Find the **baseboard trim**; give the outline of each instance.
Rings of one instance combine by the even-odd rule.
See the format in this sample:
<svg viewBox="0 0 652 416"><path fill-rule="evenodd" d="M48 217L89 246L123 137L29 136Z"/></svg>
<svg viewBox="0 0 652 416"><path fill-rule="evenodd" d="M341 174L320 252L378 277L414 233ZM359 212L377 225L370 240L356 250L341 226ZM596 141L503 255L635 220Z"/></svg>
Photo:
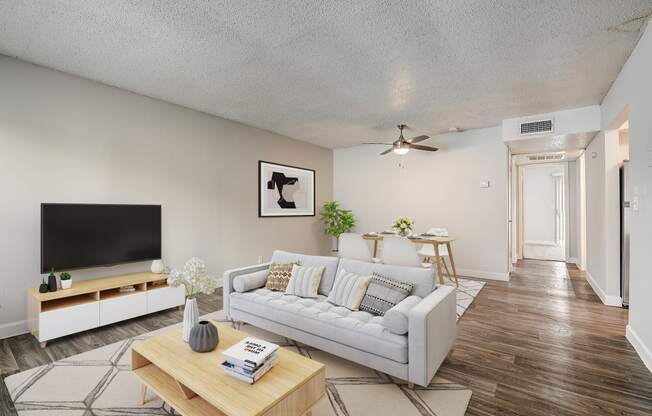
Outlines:
<svg viewBox="0 0 652 416"><path fill-rule="evenodd" d="M650 372L652 372L652 352L643 342L631 325L626 325L626 338L634 348L641 359Z"/></svg>
<svg viewBox="0 0 652 416"><path fill-rule="evenodd" d="M596 294L605 305L610 306L622 307L622 298L618 296L613 296L607 295L604 291L598 284L588 271L586 273L586 279Z"/></svg>
<svg viewBox="0 0 652 416"><path fill-rule="evenodd" d="M580 263L579 259L570 257L572 258L568 258L567 263L571 263L576 265L579 269L579 263Z"/></svg>
<svg viewBox="0 0 652 416"><path fill-rule="evenodd" d="M502 273L485 271L479 270L461 269L457 268L457 274L462 277L464 276L484 279L504 281L509 281L509 273Z"/></svg>
<svg viewBox="0 0 652 416"><path fill-rule="evenodd" d="M15 336L24 334L29 332L27 325L27 320L21 320L23 321L18 321L0 325L0 339L9 338Z"/></svg>

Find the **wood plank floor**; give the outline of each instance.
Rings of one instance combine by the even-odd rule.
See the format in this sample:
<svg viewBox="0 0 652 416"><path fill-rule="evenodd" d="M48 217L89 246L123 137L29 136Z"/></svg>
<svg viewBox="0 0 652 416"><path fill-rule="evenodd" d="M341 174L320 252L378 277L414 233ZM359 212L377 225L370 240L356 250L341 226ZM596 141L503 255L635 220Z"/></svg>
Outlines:
<svg viewBox="0 0 652 416"><path fill-rule="evenodd" d="M489 281L459 323L455 351L440 369L438 375L471 387L474 392L466 415L652 415L652 377L624 336L628 310L602 305L586 281L583 273L562 263L527 260L518 264L510 282ZM24 335L0 341L0 372L5 376L176 323L182 320L182 311L171 310L57 340L42 350L32 335ZM221 294L199 298L199 305L202 315L222 308ZM3 382L0 386L0 415L15 415Z"/></svg>

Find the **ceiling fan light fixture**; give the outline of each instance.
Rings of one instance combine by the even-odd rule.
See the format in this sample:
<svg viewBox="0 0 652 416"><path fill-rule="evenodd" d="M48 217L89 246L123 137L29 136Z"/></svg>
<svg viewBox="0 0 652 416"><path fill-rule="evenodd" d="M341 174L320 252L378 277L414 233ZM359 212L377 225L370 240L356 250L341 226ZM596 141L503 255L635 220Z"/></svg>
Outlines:
<svg viewBox="0 0 652 416"><path fill-rule="evenodd" d="M395 148L394 146L393 152L398 155L404 155L408 153L410 149L406 146L396 146Z"/></svg>

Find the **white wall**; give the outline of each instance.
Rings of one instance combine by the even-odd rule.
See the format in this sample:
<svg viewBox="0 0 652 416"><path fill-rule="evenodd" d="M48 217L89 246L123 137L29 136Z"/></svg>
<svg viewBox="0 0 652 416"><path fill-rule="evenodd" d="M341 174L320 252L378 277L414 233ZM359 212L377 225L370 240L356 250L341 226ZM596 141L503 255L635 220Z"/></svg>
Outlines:
<svg viewBox="0 0 652 416"><path fill-rule="evenodd" d="M568 164L568 174L569 216L569 227L567 239L569 246L569 257L568 261L578 264L580 263L580 208L580 180L579 163L576 161L570 161Z"/></svg>
<svg viewBox="0 0 652 416"><path fill-rule="evenodd" d="M163 219L163 258L174 267L180 267L191 255L206 259L210 271L219 277L226 268L256 263L259 255L268 259L273 249L278 248L317 254L327 253L330 246L317 217L297 218L257 218L257 163L259 159L316 169L317 206L332 197L332 151L257 129L5 57L0 57L0 187L2 194L0 215L0 338L24 330L26 290L40 284L40 202L142 203L161 204ZM148 269L148 262L131 265L72 272L74 280Z"/></svg>
<svg viewBox="0 0 652 416"><path fill-rule="evenodd" d="M652 258L650 254L652 249L652 118L649 113L652 104L652 25L648 25L644 34L602 103L602 130L612 129L623 123L619 119L624 110L628 110L631 177L632 196L638 199L639 209L632 212L631 234L630 295L629 324L627 330L627 336L647 366L652 370L652 326L650 322L652 315L652 280L650 272L652 268Z"/></svg>
<svg viewBox="0 0 652 416"><path fill-rule="evenodd" d="M450 233L458 238L453 244L456 263L461 274L488 278L507 279L509 262L507 228L508 192L507 173L508 169L507 150L502 140L500 127L437 136L425 143L439 147L439 151L434 153L413 151L402 157L393 154L378 156L386 148L381 146L361 146L334 150L334 196L345 208L352 209L358 220L357 232L388 229L394 219L400 216L410 216L416 220L416 231L421 232L435 226L448 227ZM480 188L481 180L491 180L491 188Z"/></svg>

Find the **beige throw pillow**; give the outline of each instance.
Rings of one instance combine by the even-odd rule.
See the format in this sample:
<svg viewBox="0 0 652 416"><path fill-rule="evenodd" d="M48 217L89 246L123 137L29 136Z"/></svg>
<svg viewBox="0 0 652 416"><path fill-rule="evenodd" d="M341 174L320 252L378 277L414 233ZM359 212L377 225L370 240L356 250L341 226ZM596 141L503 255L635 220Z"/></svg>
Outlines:
<svg viewBox="0 0 652 416"><path fill-rule="evenodd" d="M328 296L328 301L336 305L343 306L351 310L358 310L364 296L367 290L368 285L371 279L371 276L364 276L349 272L343 269L342 268L336 279L333 287Z"/></svg>
<svg viewBox="0 0 652 416"><path fill-rule="evenodd" d="M271 263L269 269L267 277L267 281L264 288L271 290L276 291L285 291L290 279L292 273L292 269L295 263Z"/></svg>
<svg viewBox="0 0 652 416"><path fill-rule="evenodd" d="M324 271L324 266L308 267L299 266L295 264L292 269L291 276L288 284L285 293L291 295L308 298L315 298L317 297L319 285Z"/></svg>

